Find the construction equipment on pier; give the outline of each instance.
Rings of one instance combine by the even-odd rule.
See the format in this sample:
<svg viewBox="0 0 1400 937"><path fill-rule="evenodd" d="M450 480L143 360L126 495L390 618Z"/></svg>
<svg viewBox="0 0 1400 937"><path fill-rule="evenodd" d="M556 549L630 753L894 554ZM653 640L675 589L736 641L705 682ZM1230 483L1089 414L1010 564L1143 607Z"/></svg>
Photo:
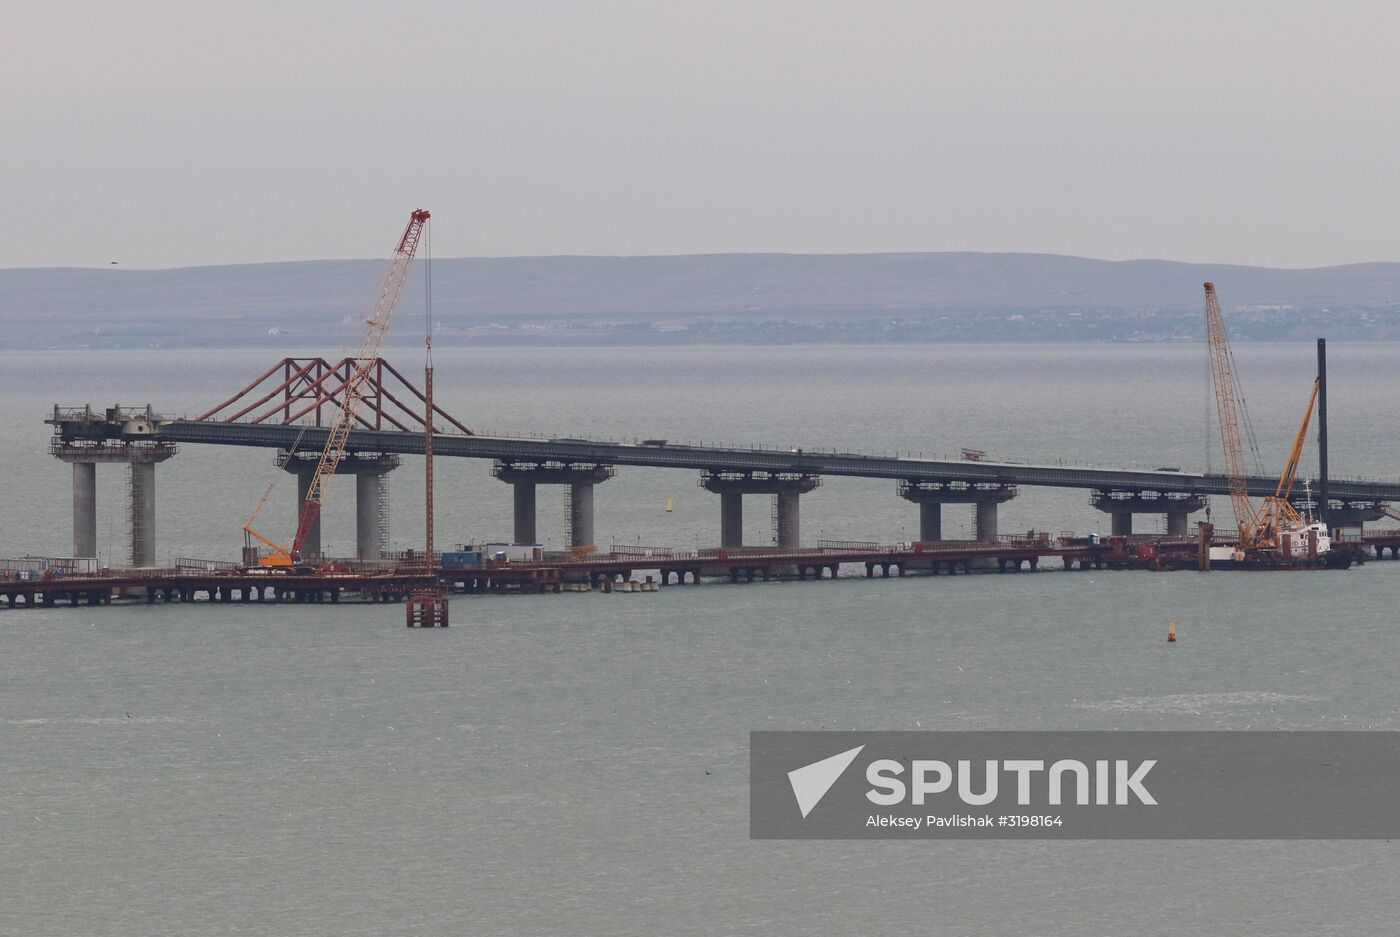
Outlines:
<svg viewBox="0 0 1400 937"><path fill-rule="evenodd" d="M259 566L289 568L299 563L302 545L317 519L336 469L345 456L347 441L354 424L366 381L377 361L430 214L427 210L418 209L413 212L391 256L389 269L383 281L375 308L367 321L367 330L350 376L343 389L341 405L334 418L315 473L300 509L297 530L290 546L280 544L252 529L250 520L243 528L246 535L255 538L269 547L272 552L259 558Z"/></svg>
<svg viewBox="0 0 1400 937"><path fill-rule="evenodd" d="M252 525L266 505L276 487L279 476L269 483L253 512L243 526L245 538L243 561L245 565L259 565L258 550L252 546L252 539L256 539L273 549L273 555L290 557L291 551L289 547L274 542L255 530ZM304 425L287 453L289 459L295 456L306 428Z"/></svg>
<svg viewBox="0 0 1400 937"><path fill-rule="evenodd" d="M1232 368L1232 359L1214 285L1209 281L1204 283L1207 342L1232 505L1238 531L1237 548L1212 547L1212 559L1243 561L1249 558L1290 562L1301 559L1315 559L1329 551L1330 541L1327 525L1320 521L1304 520L1289 501L1307 431L1318 393L1319 381L1314 380L1311 394L1286 464L1273 495L1266 496L1257 511L1252 504L1247 488L1236 401L1240 396L1239 381Z"/></svg>

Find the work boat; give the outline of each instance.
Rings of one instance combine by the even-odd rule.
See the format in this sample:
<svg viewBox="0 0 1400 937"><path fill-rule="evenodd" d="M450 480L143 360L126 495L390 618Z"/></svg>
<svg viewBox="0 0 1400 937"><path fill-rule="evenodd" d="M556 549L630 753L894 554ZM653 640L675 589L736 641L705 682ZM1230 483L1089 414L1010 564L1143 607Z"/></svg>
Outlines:
<svg viewBox="0 0 1400 937"><path fill-rule="evenodd" d="M1286 522L1281 527L1279 533L1279 551L1283 558L1288 559L1306 558L1310 555L1321 556L1330 550L1330 535L1327 523L1314 518L1309 507L1305 516L1296 522ZM1311 505L1313 501L1311 483L1311 479L1304 479L1304 486L1307 504Z"/></svg>
<svg viewBox="0 0 1400 937"><path fill-rule="evenodd" d="M1330 535L1326 523L1309 519L1301 523L1284 525L1279 532L1279 551L1284 559L1301 559L1312 555L1321 556L1330 550ZM1309 546L1315 536L1315 547Z"/></svg>
<svg viewBox="0 0 1400 937"><path fill-rule="evenodd" d="M1256 546L1243 551L1238 544L1214 545L1209 547L1211 565L1219 568L1254 569L1345 567L1350 565L1352 557L1346 551L1332 552L1330 537L1326 523L1309 518L1295 522L1285 521L1278 527L1276 545Z"/></svg>
<svg viewBox="0 0 1400 937"><path fill-rule="evenodd" d="M1329 529L1326 522L1315 519L1309 509L1304 516L1294 514L1277 519L1272 541L1266 545L1258 545L1246 551L1235 545L1210 547L1211 563L1219 563L1224 567L1247 568L1312 567L1319 564L1333 569L1350 567L1352 558L1348 551L1332 552ZM1312 497L1310 481L1305 481L1306 503L1311 505Z"/></svg>

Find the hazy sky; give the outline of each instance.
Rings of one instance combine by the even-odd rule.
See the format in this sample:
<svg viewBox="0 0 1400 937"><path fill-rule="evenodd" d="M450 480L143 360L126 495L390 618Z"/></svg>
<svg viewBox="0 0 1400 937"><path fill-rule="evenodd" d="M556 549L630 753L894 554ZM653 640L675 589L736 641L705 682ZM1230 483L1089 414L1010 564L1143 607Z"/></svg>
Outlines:
<svg viewBox="0 0 1400 937"><path fill-rule="evenodd" d="M432 209L434 256L728 252L1024 251L1294 266L1400 259L1400 7L1392 3L990 2L430 2L69 2L9 3L0 32L0 266L168 266L387 255L411 208Z"/></svg>

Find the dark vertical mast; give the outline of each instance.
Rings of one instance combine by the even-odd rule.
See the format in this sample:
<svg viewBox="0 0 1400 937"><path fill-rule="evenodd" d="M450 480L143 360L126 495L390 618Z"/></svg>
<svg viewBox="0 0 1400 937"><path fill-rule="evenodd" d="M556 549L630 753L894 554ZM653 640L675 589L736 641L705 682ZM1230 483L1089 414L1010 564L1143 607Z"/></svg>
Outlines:
<svg viewBox="0 0 1400 937"><path fill-rule="evenodd" d="M1317 518L1327 523L1328 507L1328 457L1326 349L1325 338L1318 338L1317 344L1318 416L1319 487L1317 506Z"/></svg>
<svg viewBox="0 0 1400 937"><path fill-rule="evenodd" d="M434 547L434 494L433 449L435 408L433 396L431 244L429 234L425 260L425 287L426 297L425 330L424 405L425 497L425 537L424 566L427 572L427 584L410 591L405 604L406 623L408 627L449 627L449 609L448 589L441 583L441 569Z"/></svg>
<svg viewBox="0 0 1400 937"><path fill-rule="evenodd" d="M425 486L426 534L425 553L427 562L430 567L435 567L434 554L434 488L433 465L433 368L430 360L425 369L426 420L425 427Z"/></svg>
<svg viewBox="0 0 1400 937"><path fill-rule="evenodd" d="M430 570L435 570L437 566L434 556L434 475L433 452L434 420L432 341L433 333L431 262L431 235L430 233L426 253L425 294L426 298L425 313L425 433L425 558Z"/></svg>

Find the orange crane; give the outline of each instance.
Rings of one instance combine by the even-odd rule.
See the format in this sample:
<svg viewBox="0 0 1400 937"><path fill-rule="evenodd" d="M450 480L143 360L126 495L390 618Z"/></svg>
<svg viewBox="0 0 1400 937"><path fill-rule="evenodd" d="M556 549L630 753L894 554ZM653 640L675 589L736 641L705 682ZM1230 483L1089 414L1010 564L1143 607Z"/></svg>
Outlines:
<svg viewBox="0 0 1400 937"><path fill-rule="evenodd" d="M252 525L268 502L281 476L275 478L268 486L248 520L243 526L245 534L245 556L247 556L247 548L251 546L251 539L255 538L274 550L274 556L286 556L290 561L290 548L276 543L255 530ZM289 459L295 456L307 426L303 424L288 452Z"/></svg>
<svg viewBox="0 0 1400 937"><path fill-rule="evenodd" d="M1311 417L1319 389L1319 382L1314 380L1311 395L1284 471L1281 476L1274 495L1266 496L1252 519L1253 538L1257 547L1276 548L1281 542L1281 535L1286 529L1302 527L1304 522L1289 500Z"/></svg>
<svg viewBox="0 0 1400 937"><path fill-rule="evenodd" d="M431 212L419 209L412 212L408 223L391 256L389 269L382 283L377 303L367 322L367 331L351 372L342 389L341 405L335 416L318 464L300 511L296 533L290 546L279 544L254 530L251 525L257 511L243 527L245 533L268 546L273 552L260 558L259 565L269 567L290 567L300 561L300 551L307 535L319 516L323 502L337 467L344 458L349 435L355 423L365 384L378 357Z"/></svg>
<svg viewBox="0 0 1400 937"><path fill-rule="evenodd" d="M1279 548L1281 534L1285 529L1303 526L1303 521L1289 500L1319 387L1316 380L1285 468L1281 475L1274 495L1266 496L1257 511L1252 504L1247 489L1245 465L1236 406L1238 383L1232 369L1228 342L1213 282L1204 283L1207 339L1232 506L1238 528L1240 550L1275 550Z"/></svg>

